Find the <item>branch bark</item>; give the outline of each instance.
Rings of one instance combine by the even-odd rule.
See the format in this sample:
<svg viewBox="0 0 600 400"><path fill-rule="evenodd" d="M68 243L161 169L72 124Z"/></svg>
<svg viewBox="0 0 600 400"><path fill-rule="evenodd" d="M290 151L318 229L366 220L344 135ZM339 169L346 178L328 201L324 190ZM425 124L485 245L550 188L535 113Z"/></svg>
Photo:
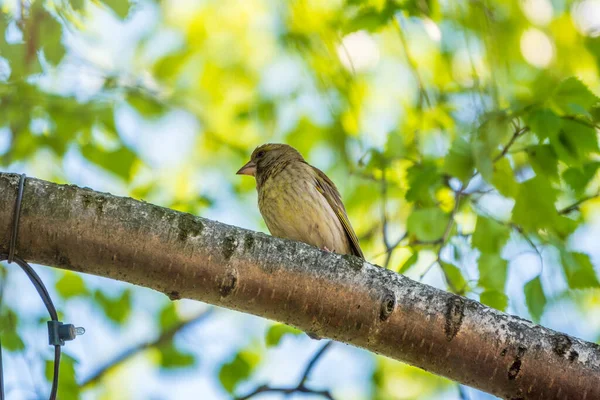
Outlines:
<svg viewBox="0 0 600 400"><path fill-rule="evenodd" d="M28 179L25 188L16 254L29 261L116 279L147 287L167 294L171 299L190 298L283 322L306 331L364 348L413 365L504 398L518 399L600 399L600 346L534 324L526 320L490 309L475 301L430 287L354 257L325 252L302 243L279 239L134 200L67 185L59 185L36 179ZM12 213L17 192L18 175L0 173L0 252L6 252L11 231Z"/></svg>

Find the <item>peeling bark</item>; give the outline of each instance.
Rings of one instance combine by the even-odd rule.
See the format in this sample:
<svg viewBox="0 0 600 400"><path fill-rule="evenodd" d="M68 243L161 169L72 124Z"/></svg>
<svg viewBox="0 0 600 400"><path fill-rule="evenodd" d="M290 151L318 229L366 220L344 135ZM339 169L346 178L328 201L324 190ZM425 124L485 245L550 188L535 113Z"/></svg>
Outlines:
<svg viewBox="0 0 600 400"><path fill-rule="evenodd" d="M343 256L320 250L302 243L279 239L138 201L68 185L59 185L36 179L27 179L25 188L17 250L17 255L31 262L112 278L157 290L173 299L190 298L283 322L316 334L367 349L508 399L600 399L600 346L541 327L526 320L490 309L475 301L427 286L352 256ZM0 173L0 252L7 252L19 176Z"/></svg>

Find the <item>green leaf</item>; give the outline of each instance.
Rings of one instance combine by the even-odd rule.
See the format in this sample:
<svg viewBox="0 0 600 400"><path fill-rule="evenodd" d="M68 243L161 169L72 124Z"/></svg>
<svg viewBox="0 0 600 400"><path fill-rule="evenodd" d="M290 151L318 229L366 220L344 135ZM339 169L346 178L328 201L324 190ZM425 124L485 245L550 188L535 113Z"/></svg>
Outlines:
<svg viewBox="0 0 600 400"><path fill-rule="evenodd" d="M541 141L548 137L555 136L561 128L562 119L549 109L536 109L524 117L526 124L539 139Z"/></svg>
<svg viewBox="0 0 600 400"><path fill-rule="evenodd" d="M129 0L102 0L103 3L111 9L116 15L122 19L126 17L129 13L130 7L131 5Z"/></svg>
<svg viewBox="0 0 600 400"><path fill-rule="evenodd" d="M57 396L58 399L80 399L80 388L76 379L77 376L75 368L76 360L64 352L61 356L59 374L59 382ZM54 362L49 360L45 362L45 376L48 381L52 381L53 374Z"/></svg>
<svg viewBox="0 0 600 400"><path fill-rule="evenodd" d="M80 275L73 272L65 271L62 276L56 283L56 289L58 293L62 298L67 299L78 296L84 296L89 294L86 286L84 281Z"/></svg>
<svg viewBox="0 0 600 400"><path fill-rule="evenodd" d="M580 289L600 286L600 284L588 255L576 252L569 252L564 249L561 253L561 259L563 268L570 288L575 289Z"/></svg>
<svg viewBox="0 0 600 400"><path fill-rule="evenodd" d="M95 145L85 145L81 147L81 154L89 161L109 171L126 180L129 180L132 166L137 159L136 155L132 151L125 147L121 147L116 150L111 151L107 151Z"/></svg>
<svg viewBox="0 0 600 400"><path fill-rule="evenodd" d="M406 261L399 269L398 272L403 274L407 272L417 263L418 259L419 252L415 251Z"/></svg>
<svg viewBox="0 0 600 400"><path fill-rule="evenodd" d="M479 285L485 289L493 290L499 292L504 292L507 278L507 261L503 259L497 254L489 254L485 253L480 255L478 263L479 269Z"/></svg>
<svg viewBox="0 0 600 400"><path fill-rule="evenodd" d="M98 290L94 293L94 299L103 310L106 316L112 321L118 324L123 324L128 318L131 312L131 291L127 289L122 292L121 296L114 298L107 297L102 291Z"/></svg>
<svg viewBox="0 0 600 400"><path fill-rule="evenodd" d="M180 72L182 68L193 53L187 50L168 55L162 58L154 64L153 69L154 76L158 79L163 80L167 80L172 78Z"/></svg>
<svg viewBox="0 0 600 400"><path fill-rule="evenodd" d="M525 284L524 291L526 299L526 303L528 307L530 313L534 321L539 322L544 310L546 303L546 299L541 282L540 275Z"/></svg>
<svg viewBox="0 0 600 400"><path fill-rule="evenodd" d="M598 98L578 79L574 77L570 77L560 83L552 97L553 102L564 112L570 114L581 114L584 109L584 111L589 109L598 102Z"/></svg>
<svg viewBox="0 0 600 400"><path fill-rule="evenodd" d="M570 120L564 120L562 123L562 129L556 134L550 137L550 141L559 159L570 165L580 165L582 161L586 159L588 154L599 151L597 137L595 130L581 122Z"/></svg>
<svg viewBox="0 0 600 400"><path fill-rule="evenodd" d="M35 20L39 21L38 25L40 42L39 46L43 48L45 57L48 62L53 65L57 65L62 59L66 53L66 49L62 43L62 25L50 14L44 11L37 15Z"/></svg>
<svg viewBox="0 0 600 400"><path fill-rule="evenodd" d="M265 336L265 340L267 347L273 347L279 345L282 338L286 335L290 335L297 336L303 333L302 331L284 324L278 324L278 323L270 326Z"/></svg>
<svg viewBox="0 0 600 400"><path fill-rule="evenodd" d="M428 242L435 241L442 238L449 220L449 215L438 208L415 209L408 218L407 223L407 228L419 241Z"/></svg>
<svg viewBox="0 0 600 400"><path fill-rule="evenodd" d="M468 182L474 174L475 162L470 144L460 136L454 142L449 152L445 158L444 163L443 171L448 174L459 179L464 183Z"/></svg>
<svg viewBox="0 0 600 400"><path fill-rule="evenodd" d="M563 237L571 233L577 226L575 222L559 215L555 207L556 197L556 191L544 177L537 176L521 184L512 213L512 221L523 228L528 231L535 232L541 229L545 229L558 234Z"/></svg>
<svg viewBox="0 0 600 400"><path fill-rule="evenodd" d="M478 216L476 226L472 238L473 246L477 248L480 252L485 253L495 254L499 255L510 235L510 231L509 227L486 217Z"/></svg>
<svg viewBox="0 0 600 400"><path fill-rule="evenodd" d="M508 306L508 298L505 293L493 290L487 290L480 294L480 302L484 304L499 310L504 312Z"/></svg>
<svg viewBox="0 0 600 400"><path fill-rule="evenodd" d="M161 116L165 111L165 107L162 102L158 100L150 95L139 91L131 91L127 93L126 100L130 105L136 109L139 114L147 118L155 118Z"/></svg>
<svg viewBox="0 0 600 400"><path fill-rule="evenodd" d="M554 180L558 180L558 158L552 146L547 144L542 145L532 146L525 149L532 167L536 175Z"/></svg>
<svg viewBox="0 0 600 400"><path fill-rule="evenodd" d="M161 331L165 331L171 328L181 322L181 320L176 310L175 303L169 301L161 311L159 318L159 324Z"/></svg>
<svg viewBox="0 0 600 400"><path fill-rule="evenodd" d="M5 351L18 352L24 350L25 346L17 331L18 317L14 311L10 309L6 309L0 316L0 337L2 341L2 346Z"/></svg>
<svg viewBox="0 0 600 400"><path fill-rule="evenodd" d="M72 8L76 11L80 11L83 9L86 2L86 0L69 0L69 4L70 3Z"/></svg>
<svg viewBox="0 0 600 400"><path fill-rule="evenodd" d="M464 293L467 288L467 282L461 272L459 268L452 264L444 262L440 262L441 267L444 274L447 280L450 289L451 289L457 293Z"/></svg>
<svg viewBox="0 0 600 400"><path fill-rule="evenodd" d="M219 372L219 379L226 392L233 393L237 385L251 376L253 370L260 361L260 355L254 352L247 350L241 350L230 362L223 364Z"/></svg>
<svg viewBox="0 0 600 400"><path fill-rule="evenodd" d="M196 364L196 358L193 354L189 353L185 353L179 350L175 347L173 343L169 343L168 345L160 346L158 349L160 353L161 358L160 362L160 366L165 369L170 369L185 368L193 366Z"/></svg>
<svg viewBox="0 0 600 400"><path fill-rule="evenodd" d="M494 163L492 177L490 183L504 196L514 198L518 192L518 185L515 179L514 172L510 164L509 160L505 158L502 158Z"/></svg>
<svg viewBox="0 0 600 400"><path fill-rule="evenodd" d="M507 141L511 134L510 119L503 113L498 112L489 115L487 120L480 126L474 138L472 145L475 162L476 167L486 181L491 182L493 179L493 159L498 153L499 146Z"/></svg>
<svg viewBox="0 0 600 400"><path fill-rule="evenodd" d="M434 196L437 188L441 185L442 181L440 173L436 165L429 163L424 163L411 166L407 171L408 189L405 197L407 201L416 203L420 205L429 206L435 205L436 201Z"/></svg>
<svg viewBox="0 0 600 400"><path fill-rule="evenodd" d="M566 170L565 171L562 176L564 180L575 193L579 195L583 193L590 182L595 176L597 171L600 166L600 162L590 162L592 163L587 163L581 167L572 167Z"/></svg>

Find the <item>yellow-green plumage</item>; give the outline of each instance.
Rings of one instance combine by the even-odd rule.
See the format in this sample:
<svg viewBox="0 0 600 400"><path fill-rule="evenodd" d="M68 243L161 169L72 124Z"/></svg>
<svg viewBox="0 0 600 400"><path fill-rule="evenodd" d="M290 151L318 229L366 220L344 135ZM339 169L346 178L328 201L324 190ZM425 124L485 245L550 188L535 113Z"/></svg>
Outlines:
<svg viewBox="0 0 600 400"><path fill-rule="evenodd" d="M342 254L352 254L364 258L355 233L351 226L339 193L333 182L320 170L308 164L298 152L290 146L281 144L267 144L257 148L253 153L250 161L237 173L252 175L256 177L260 211L272 235L304 242Z"/></svg>

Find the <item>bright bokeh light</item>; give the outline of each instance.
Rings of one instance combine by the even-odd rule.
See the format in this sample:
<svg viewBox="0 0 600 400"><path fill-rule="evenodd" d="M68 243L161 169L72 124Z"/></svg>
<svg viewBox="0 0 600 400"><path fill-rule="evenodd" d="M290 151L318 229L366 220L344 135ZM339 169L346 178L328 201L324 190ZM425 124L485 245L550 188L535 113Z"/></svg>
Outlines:
<svg viewBox="0 0 600 400"><path fill-rule="evenodd" d="M372 69L378 64L380 57L380 53L376 42L366 31L358 31L345 36L337 49L338 56L343 66L350 71L359 72L367 71Z"/></svg>
<svg viewBox="0 0 600 400"><path fill-rule="evenodd" d="M536 25L543 26L547 25L552 20L553 14L553 6L549 0L523 0L522 3L522 8L524 13L527 17L529 21Z"/></svg>
<svg viewBox="0 0 600 400"><path fill-rule="evenodd" d="M600 0L585 0L575 4L572 10L572 17L575 25L578 31L585 35L594 36L600 35Z"/></svg>
<svg viewBox="0 0 600 400"><path fill-rule="evenodd" d="M441 31L439 27L435 22L428 18L424 18L423 23L425 30L430 38L436 42L440 42L442 35Z"/></svg>
<svg viewBox="0 0 600 400"><path fill-rule="evenodd" d="M526 30L521 37L520 46L522 55L529 64L539 68L545 68L550 64L554 57L554 46L550 38L546 34L539 30L531 27L530 29Z"/></svg>

